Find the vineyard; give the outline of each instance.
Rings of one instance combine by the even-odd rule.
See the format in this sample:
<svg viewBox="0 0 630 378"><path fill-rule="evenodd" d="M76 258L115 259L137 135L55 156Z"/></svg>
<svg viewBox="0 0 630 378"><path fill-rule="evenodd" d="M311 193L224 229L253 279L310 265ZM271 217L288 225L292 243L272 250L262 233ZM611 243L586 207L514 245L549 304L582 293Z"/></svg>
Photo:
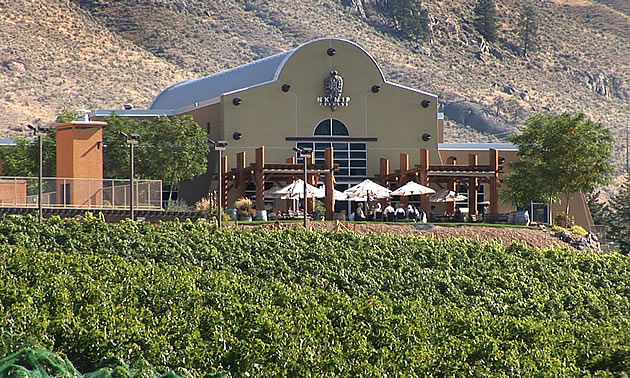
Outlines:
<svg viewBox="0 0 630 378"><path fill-rule="evenodd" d="M198 376L223 371L235 376L432 376L455 375L476 376L591 375L614 376L630 370L630 258L623 256L561 250L536 250L521 245L414 237L305 231L298 229L219 229L206 222L135 223L127 220L113 225L88 215L80 222L50 218L41 226L34 217L10 217L0 222L0 359L25 347L42 348L63 355L82 373L142 361L162 373Z"/></svg>

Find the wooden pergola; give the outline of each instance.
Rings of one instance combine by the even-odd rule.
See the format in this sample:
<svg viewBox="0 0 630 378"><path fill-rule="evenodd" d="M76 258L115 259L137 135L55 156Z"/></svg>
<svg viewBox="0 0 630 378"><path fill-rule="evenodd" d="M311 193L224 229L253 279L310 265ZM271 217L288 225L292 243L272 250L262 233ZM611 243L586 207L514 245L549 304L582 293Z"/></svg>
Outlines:
<svg viewBox="0 0 630 378"><path fill-rule="evenodd" d="M223 166L225 170L223 176L225 181L220 184L220 192L224 199L223 204L227 204L228 191L233 188L237 190L239 197L244 197L247 183L253 181L256 188L256 209L264 209L265 181L280 182L292 182L304 175L304 163L297 163L295 157L290 157L283 163L268 163L265 159L265 146L256 148L255 162L247 166L246 151L237 153L236 167L228 171L228 161L227 156L223 157ZM316 185L323 175L326 189L325 205L326 211L326 219L332 219L334 210L334 198L333 193L335 181L334 173L338 166L333 161L334 152L332 147L325 149L325 164L314 164L314 153L307 163L307 182L312 185ZM310 199L307 204L312 211L314 199Z"/></svg>
<svg viewBox="0 0 630 378"><path fill-rule="evenodd" d="M431 183L436 184L441 188L456 191L457 183L462 183L468 187L469 215L477 215L477 200L478 184L483 183L488 183L490 188L490 198L489 213L498 213L498 196L499 174L503 171L499 163L498 150L489 149L489 165L478 165L478 154L469 154L468 165L457 165L456 159L452 157L448 158L446 165L430 165L428 149L420 149L420 163L411 169L408 154L400 153L400 169L390 173L389 159L380 158L380 171L376 179L380 184L387 187L391 185L400 186L410 181L414 181L427 187ZM429 213L429 195L421 195L421 207L425 212ZM447 212L452 214L455 210L455 202L447 202ZM408 197L402 197L401 201L406 204Z"/></svg>

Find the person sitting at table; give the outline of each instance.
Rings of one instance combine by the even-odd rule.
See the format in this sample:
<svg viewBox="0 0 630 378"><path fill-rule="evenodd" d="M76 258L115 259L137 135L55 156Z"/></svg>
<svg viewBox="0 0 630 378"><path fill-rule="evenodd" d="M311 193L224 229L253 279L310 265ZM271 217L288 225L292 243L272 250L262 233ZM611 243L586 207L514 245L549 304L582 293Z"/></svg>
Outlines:
<svg viewBox="0 0 630 378"><path fill-rule="evenodd" d="M377 203L373 209L372 212L373 216L373 220L378 221L382 221L383 219L383 211L381 207L381 203Z"/></svg>
<svg viewBox="0 0 630 378"><path fill-rule="evenodd" d="M427 223L427 216L425 212L421 207L421 209L417 209L414 205L414 208L416 212L416 221L419 222L423 223Z"/></svg>
<svg viewBox="0 0 630 378"><path fill-rule="evenodd" d="M394 220L395 209L393 207L390 202L387 202L386 205L385 209L383 211L383 219L389 222L393 222Z"/></svg>
<svg viewBox="0 0 630 378"><path fill-rule="evenodd" d="M412 204L408 204L406 211L407 212L407 216L409 221L416 221L416 218L417 214L415 209L413 205Z"/></svg>
<svg viewBox="0 0 630 378"><path fill-rule="evenodd" d="M460 209L461 208L457 208L454 215L454 220L458 222L463 222L464 220L464 216Z"/></svg>
<svg viewBox="0 0 630 378"><path fill-rule="evenodd" d="M367 218L363 210L363 203L359 202L357 207L355 211L355 215L354 220L357 221L363 221L367 220Z"/></svg>
<svg viewBox="0 0 630 378"><path fill-rule="evenodd" d="M429 222L436 222L435 209L435 205L431 205L429 215Z"/></svg>
<svg viewBox="0 0 630 378"><path fill-rule="evenodd" d="M407 218L407 214L406 213L402 203L399 203L397 206L395 213L395 217L397 221L402 221L406 219Z"/></svg>

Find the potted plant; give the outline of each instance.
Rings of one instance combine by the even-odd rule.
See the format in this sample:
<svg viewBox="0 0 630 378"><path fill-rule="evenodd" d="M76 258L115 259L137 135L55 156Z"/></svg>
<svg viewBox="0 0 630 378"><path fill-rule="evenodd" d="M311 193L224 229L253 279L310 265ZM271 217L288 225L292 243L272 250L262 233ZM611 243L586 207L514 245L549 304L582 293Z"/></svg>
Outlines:
<svg viewBox="0 0 630 378"><path fill-rule="evenodd" d="M237 211L238 220L243 221L251 221L253 217L256 213L252 206L252 202L248 197L243 197L235 200L235 207Z"/></svg>
<svg viewBox="0 0 630 378"><path fill-rule="evenodd" d="M325 207L321 201L315 201L314 207L312 213L312 218L315 220L324 220L325 216L325 211L326 213Z"/></svg>

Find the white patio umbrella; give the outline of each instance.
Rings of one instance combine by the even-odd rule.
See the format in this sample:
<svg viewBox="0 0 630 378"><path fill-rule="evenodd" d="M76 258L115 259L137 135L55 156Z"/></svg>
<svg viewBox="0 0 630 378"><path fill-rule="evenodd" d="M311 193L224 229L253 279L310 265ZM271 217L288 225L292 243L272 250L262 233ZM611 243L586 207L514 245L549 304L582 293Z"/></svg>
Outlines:
<svg viewBox="0 0 630 378"><path fill-rule="evenodd" d="M333 188L333 196L335 201L343 201L348 199L344 193ZM326 193L325 190L326 190L325 185L320 186L318 189L320 193L321 197L316 197L319 198L324 198Z"/></svg>
<svg viewBox="0 0 630 378"><path fill-rule="evenodd" d="M430 202L447 202L462 201L467 199L467 196L455 193L454 191L446 190L448 189L443 189L434 194L429 197Z"/></svg>
<svg viewBox="0 0 630 378"><path fill-rule="evenodd" d="M294 199L304 198L304 180L298 179L287 186L275 191L275 195L282 196L278 198ZM307 193L307 198L323 198L318 188L314 186L307 183L306 185Z"/></svg>
<svg viewBox="0 0 630 378"><path fill-rule="evenodd" d="M388 189L368 179L366 179L360 183L353 186L344 191L344 194L349 197L362 197L366 199L375 198L387 198L390 196L391 190Z"/></svg>
<svg viewBox="0 0 630 378"><path fill-rule="evenodd" d="M409 196L418 195L432 194L436 193L435 190L412 181L410 181L390 193L392 195Z"/></svg>
<svg viewBox="0 0 630 378"><path fill-rule="evenodd" d="M264 194L265 198L287 199L288 199L287 195L278 194L277 191L283 188L278 186L274 186L269 189L265 190Z"/></svg>

